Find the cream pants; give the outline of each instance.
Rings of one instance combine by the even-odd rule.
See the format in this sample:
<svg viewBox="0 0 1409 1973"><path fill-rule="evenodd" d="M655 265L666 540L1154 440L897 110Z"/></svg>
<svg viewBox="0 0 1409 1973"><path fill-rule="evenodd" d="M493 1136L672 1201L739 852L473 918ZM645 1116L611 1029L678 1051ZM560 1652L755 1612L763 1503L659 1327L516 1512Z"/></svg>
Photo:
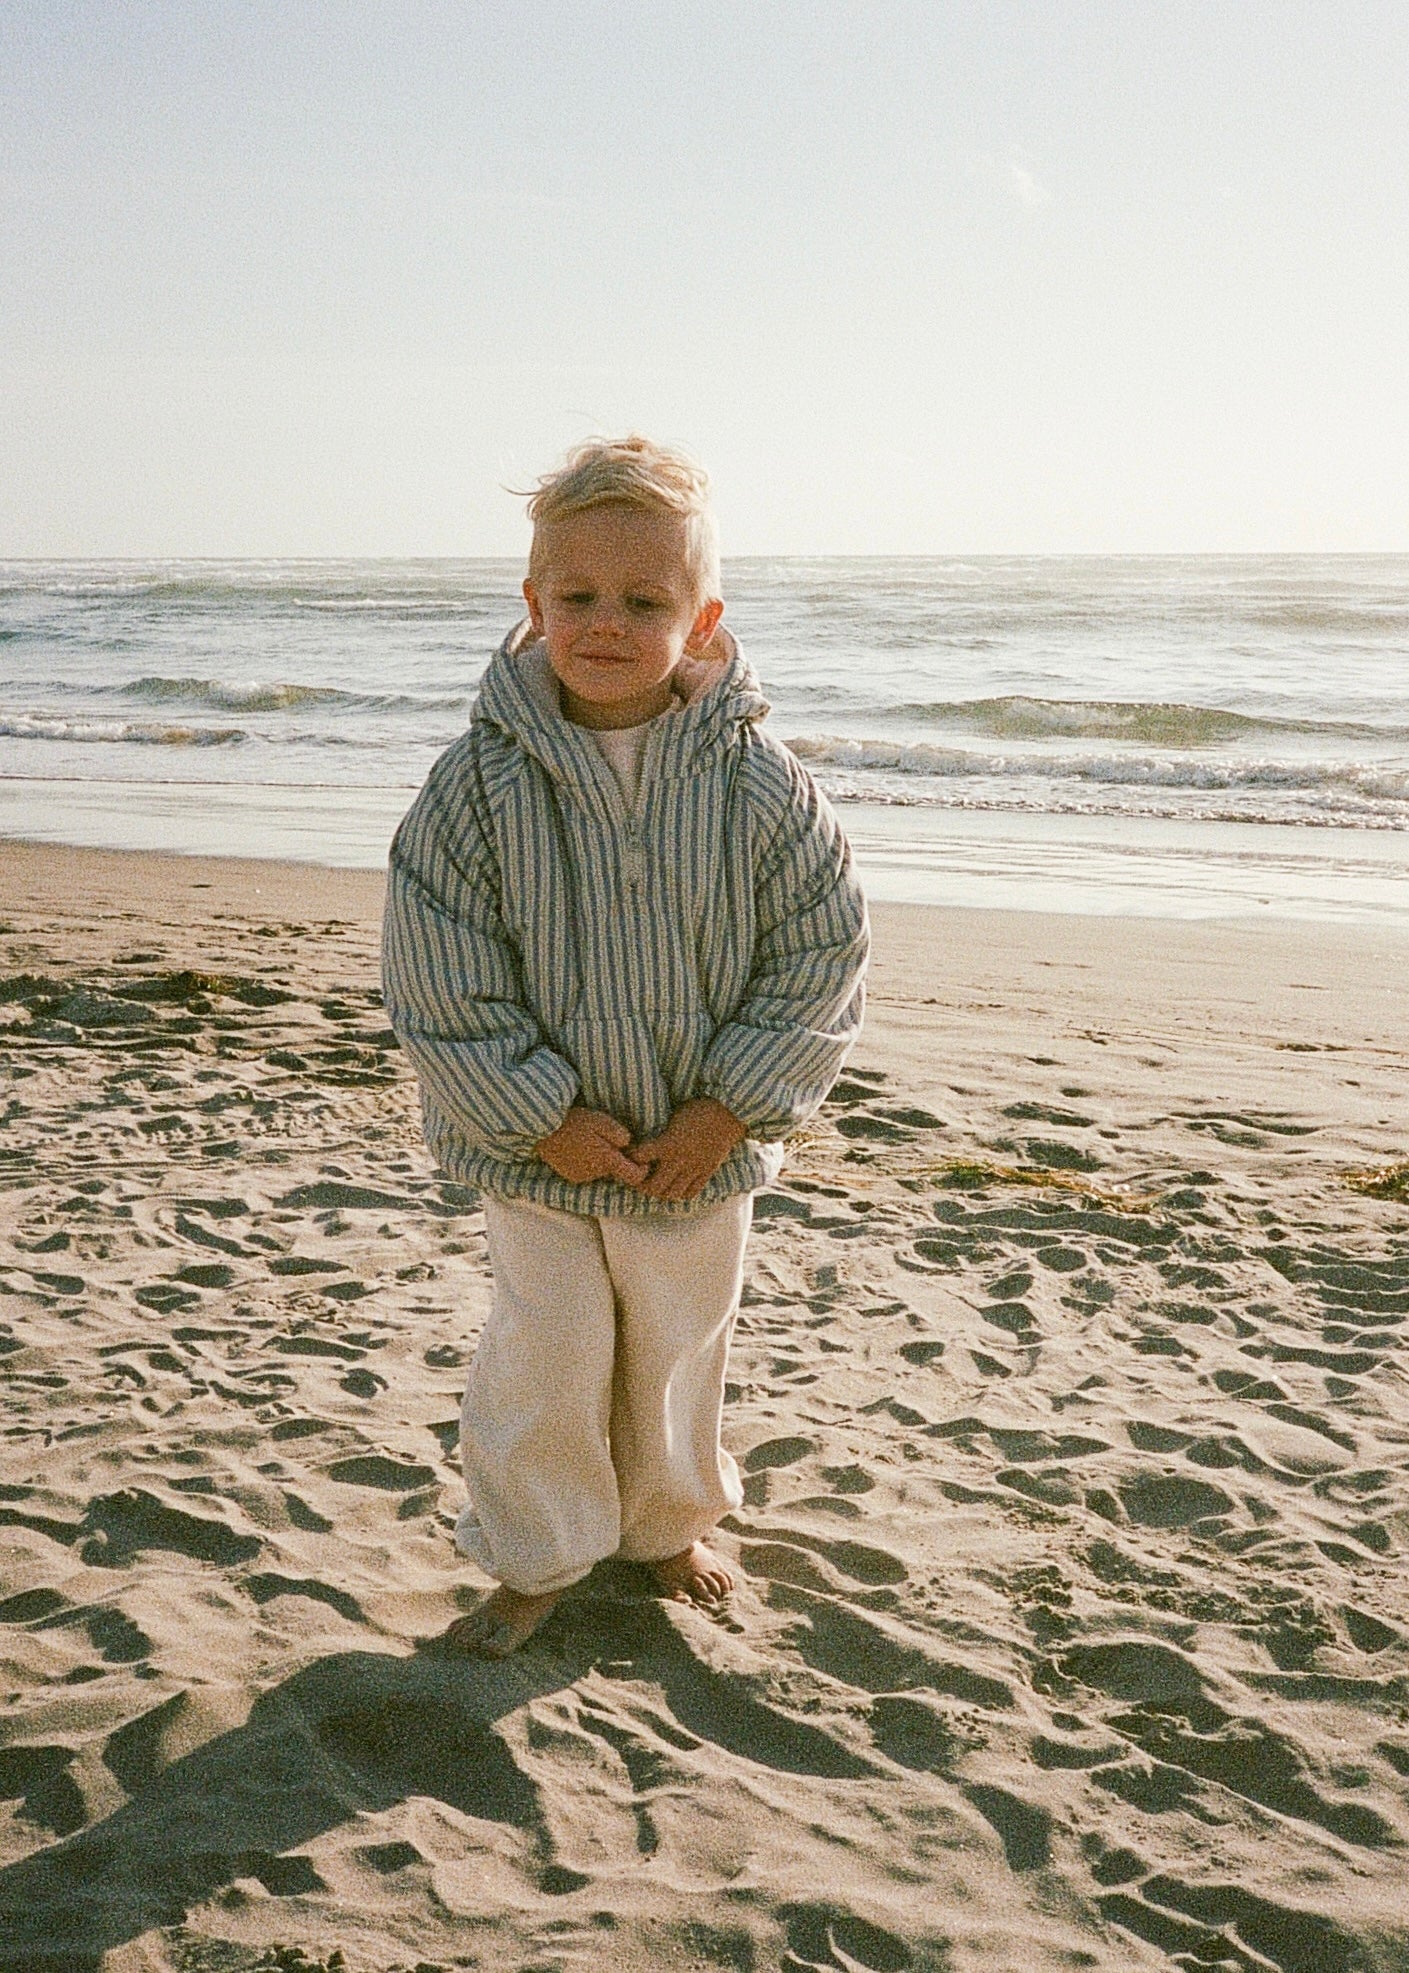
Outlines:
<svg viewBox="0 0 1409 1973"><path fill-rule="evenodd" d="M650 1562L682 1552L743 1498L735 1461L720 1445L725 1362L741 1289L743 1253L752 1216L752 1195L743 1193L693 1215L635 1219L579 1216L536 1204L485 1198L486 1229L494 1286L493 1302L470 1371L461 1416L461 1459L470 1501L456 1526L456 1544L485 1574L524 1594L564 1589L610 1554Z"/></svg>

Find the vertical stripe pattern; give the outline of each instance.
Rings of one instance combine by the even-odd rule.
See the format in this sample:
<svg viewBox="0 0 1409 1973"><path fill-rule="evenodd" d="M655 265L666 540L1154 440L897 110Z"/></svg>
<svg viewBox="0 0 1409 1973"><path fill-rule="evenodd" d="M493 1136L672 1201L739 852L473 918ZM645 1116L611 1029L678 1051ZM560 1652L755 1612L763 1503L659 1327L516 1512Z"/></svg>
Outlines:
<svg viewBox="0 0 1409 1973"><path fill-rule="evenodd" d="M429 1147L447 1170L489 1192L589 1214L633 1215L674 1210L611 1181L570 1185L532 1151L575 1101L613 1113L640 1138L661 1130L673 1110L694 1094L716 1096L749 1130L694 1206L768 1183L780 1166L781 1139L822 1103L860 1026L868 935L864 903L838 821L797 760L761 729L768 706L737 647L687 702L651 725L637 803L630 813L600 748L562 717L544 654L521 626L488 669L468 732L440 758L393 841L384 934L384 979L388 1014L420 1078Z"/></svg>

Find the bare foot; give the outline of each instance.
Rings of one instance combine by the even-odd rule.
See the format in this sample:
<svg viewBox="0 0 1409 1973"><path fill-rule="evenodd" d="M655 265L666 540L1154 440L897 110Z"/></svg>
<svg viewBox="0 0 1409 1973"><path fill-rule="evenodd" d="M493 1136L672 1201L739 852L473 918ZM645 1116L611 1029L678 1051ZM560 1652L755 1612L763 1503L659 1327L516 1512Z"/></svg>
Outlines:
<svg viewBox="0 0 1409 1973"><path fill-rule="evenodd" d="M470 1655L497 1660L510 1656L531 1636L559 1600L560 1592L526 1596L500 1584L470 1613L454 1622L441 1640L450 1649Z"/></svg>
<svg viewBox="0 0 1409 1973"><path fill-rule="evenodd" d="M722 1606L735 1587L734 1577L722 1560L703 1542L695 1541L686 1550L648 1565L664 1593L673 1600L693 1602L711 1608Z"/></svg>

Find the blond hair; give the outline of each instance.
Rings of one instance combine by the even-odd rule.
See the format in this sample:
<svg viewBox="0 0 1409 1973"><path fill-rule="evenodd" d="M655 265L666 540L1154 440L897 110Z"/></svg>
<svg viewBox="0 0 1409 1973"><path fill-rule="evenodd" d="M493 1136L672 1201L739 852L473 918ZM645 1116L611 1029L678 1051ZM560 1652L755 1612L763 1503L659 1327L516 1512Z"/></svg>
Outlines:
<svg viewBox="0 0 1409 1973"><path fill-rule="evenodd" d="M569 452L560 468L542 476L527 502L534 529L527 570L531 581L541 581L547 563L547 536L554 522L598 507L620 505L675 514L682 521L685 537L685 565L698 607L720 596L721 582L717 529L710 503L708 474L683 451L659 444L637 433L619 439L591 438Z"/></svg>

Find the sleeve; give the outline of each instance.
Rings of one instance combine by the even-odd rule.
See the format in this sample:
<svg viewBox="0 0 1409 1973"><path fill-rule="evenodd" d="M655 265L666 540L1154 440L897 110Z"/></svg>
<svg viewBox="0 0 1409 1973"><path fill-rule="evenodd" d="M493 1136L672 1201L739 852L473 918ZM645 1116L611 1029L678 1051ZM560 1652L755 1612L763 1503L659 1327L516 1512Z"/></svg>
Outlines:
<svg viewBox="0 0 1409 1973"><path fill-rule="evenodd" d="M498 902L496 861L470 790L444 788L445 777L434 774L397 831L392 845L383 931L383 981L387 1015L417 1073L427 1106L443 1114L470 1148L501 1158L530 1159L536 1144L560 1124L579 1091L576 1069L550 1048L526 1001L519 958L503 923Z"/></svg>
<svg viewBox="0 0 1409 1973"><path fill-rule="evenodd" d="M825 1099L860 1028L864 1006L864 975L870 949L866 903L853 870L850 848L834 814L810 778L790 754L779 748L773 756L787 777L781 819L762 852L755 878L755 942L750 975L742 1002L712 1038L697 1087L729 1108L757 1139L782 1138L809 1118Z"/></svg>

